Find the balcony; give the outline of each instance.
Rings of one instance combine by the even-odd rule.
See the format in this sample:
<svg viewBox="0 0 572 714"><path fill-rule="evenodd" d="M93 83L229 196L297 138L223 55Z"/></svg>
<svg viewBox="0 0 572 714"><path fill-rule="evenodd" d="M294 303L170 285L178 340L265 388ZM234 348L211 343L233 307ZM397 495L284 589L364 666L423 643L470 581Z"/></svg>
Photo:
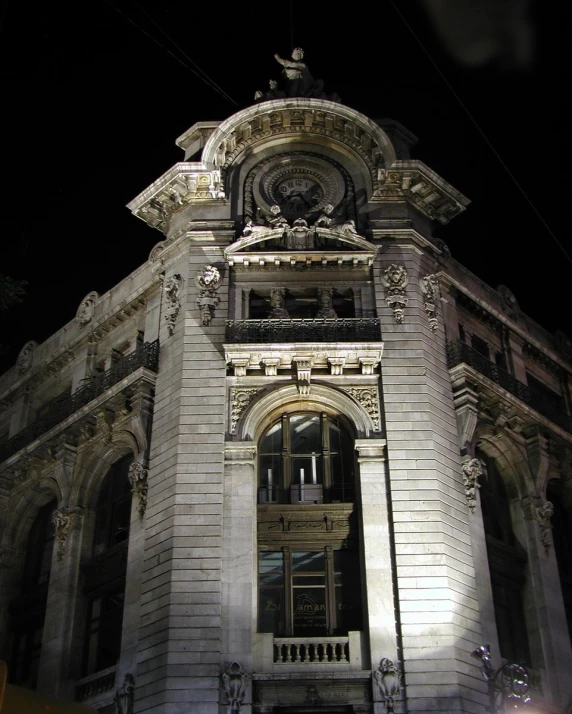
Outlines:
<svg viewBox="0 0 572 714"><path fill-rule="evenodd" d="M48 410L46 414L22 430L2 445L0 449L0 462L5 460L56 426L140 368L146 368L153 372L157 372L158 367L159 345L158 340L151 343L144 343L129 355L116 361L110 369L96 376L73 393L62 399L58 399Z"/></svg>
<svg viewBox="0 0 572 714"><path fill-rule="evenodd" d="M255 637L253 656L255 670L260 673L282 674L288 672L327 672L334 669L338 672L361 672L364 664L364 653L366 649L365 633L358 631L350 631L346 635L305 637L277 637L270 633L258 633Z"/></svg>
<svg viewBox="0 0 572 714"><path fill-rule="evenodd" d="M347 343L360 342L381 342L380 324L378 318L302 319L288 319L230 320L226 321L226 342L230 344L245 344L298 343L343 342Z"/></svg>
<svg viewBox="0 0 572 714"><path fill-rule="evenodd" d="M528 386L518 380L465 343L459 340L447 343L447 363L449 369L464 363L498 385L543 416L572 434L572 420L570 416L560 409L550 400L531 391Z"/></svg>

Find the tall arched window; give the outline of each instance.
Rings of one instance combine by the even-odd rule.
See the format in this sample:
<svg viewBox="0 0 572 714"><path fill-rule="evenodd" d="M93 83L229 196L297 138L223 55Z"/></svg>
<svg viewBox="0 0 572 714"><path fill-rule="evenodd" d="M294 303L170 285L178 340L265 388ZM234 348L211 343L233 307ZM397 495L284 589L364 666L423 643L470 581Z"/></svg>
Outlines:
<svg viewBox="0 0 572 714"><path fill-rule="evenodd" d="M259 569L258 630L279 636L312 637L343 635L362 628L362 602L354 480L354 443L341 418L310 412L286 413L264 432L259 445L259 490L258 523Z"/></svg>
<svg viewBox="0 0 572 714"><path fill-rule="evenodd" d="M354 498L354 460L352 440L338 419L323 414L307 413L286 414L266 431L259 445L259 503L319 503L352 502Z"/></svg>
<svg viewBox="0 0 572 714"><path fill-rule="evenodd" d="M54 499L40 509L32 525L28 539L20 589L17 598L11 603L12 651L9 672L11 681L31 689L36 688L50 574L54 541L54 527L51 520L53 512L57 507L57 503Z"/></svg>
<svg viewBox="0 0 572 714"><path fill-rule="evenodd" d="M112 465L102 484L97 503L92 558L83 566L84 580L84 589L88 602L87 625L84 654L83 669L85 675L102 670L115 665L120 655L122 626L131 506L131 494L128 471L134 457L127 455Z"/></svg>
<svg viewBox="0 0 572 714"><path fill-rule="evenodd" d="M570 638L572 642L572 518L570 513L565 507L562 496L561 481L552 479L547 486L547 500L553 503L554 509L552 520L552 530L556 556Z"/></svg>
<svg viewBox="0 0 572 714"><path fill-rule="evenodd" d="M477 449L477 456L483 464L483 475L481 479L481 503L485 533L497 631L501 656L513 662L523 661L530 664L530 656L522 594L526 578L526 554L515 538L512 524L509 499L505 485L494 460Z"/></svg>

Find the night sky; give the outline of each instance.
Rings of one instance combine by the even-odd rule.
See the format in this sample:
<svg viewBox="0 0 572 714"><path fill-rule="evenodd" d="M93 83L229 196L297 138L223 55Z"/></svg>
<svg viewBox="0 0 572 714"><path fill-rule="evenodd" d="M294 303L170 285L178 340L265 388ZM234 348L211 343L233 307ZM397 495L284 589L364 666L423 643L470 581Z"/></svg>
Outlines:
<svg viewBox="0 0 572 714"><path fill-rule="evenodd" d="M436 233L448 243L453 256L494 288L503 283L513 291L523 311L549 330L563 329L572 334L570 314L572 266L463 108L463 103L559 241L572 254L566 222L571 201L569 116L570 92L570 2L530 2L530 28L536 40L531 64L515 70L502 57L478 67L463 67L445 51L419 1L396 2L403 18L390 0L373 3L328 3L205 3L189 0L94 0L32 4L12 0L5 5L1 35L3 209L0 214L2 234L0 272L29 282L25 302L0 316L4 351L0 371L9 368L26 340L42 341L74 317L80 301L91 289L103 294L142 263L163 235L133 216L125 205L176 162L184 159L174 140L197 120L221 120L252 103L253 91L266 88L269 77L281 77L274 53L289 57L292 43L305 49L305 59L314 77L324 78L326 91L339 93L344 103L373 118L389 117L398 120L420 139L412 153L473 201L465 212ZM165 50L191 65L158 29L151 17L236 104L221 96ZM447 78L448 87L431 60Z"/></svg>

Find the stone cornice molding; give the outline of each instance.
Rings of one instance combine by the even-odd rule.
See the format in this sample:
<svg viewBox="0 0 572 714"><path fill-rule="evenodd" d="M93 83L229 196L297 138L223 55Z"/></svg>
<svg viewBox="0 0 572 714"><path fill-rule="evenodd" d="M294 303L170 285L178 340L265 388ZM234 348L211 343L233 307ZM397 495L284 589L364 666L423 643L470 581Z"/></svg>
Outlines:
<svg viewBox="0 0 572 714"><path fill-rule="evenodd" d="M232 442L226 442L224 446L224 455L225 463L229 464L233 463L238 464L247 464L254 465L257 454L257 444L251 441L238 442L237 440Z"/></svg>
<svg viewBox="0 0 572 714"><path fill-rule="evenodd" d="M377 170L377 178L370 201L374 203L404 200L416 207L423 215L442 224L446 224L453 218L465 210L470 201L463 195L422 162L415 160L396 160L393 164Z"/></svg>
<svg viewBox="0 0 572 714"><path fill-rule="evenodd" d="M358 453L358 463L378 462L386 461L386 453L387 443L386 439L378 438L372 439L355 439L355 448Z"/></svg>
<svg viewBox="0 0 572 714"><path fill-rule="evenodd" d="M178 162L130 202L127 206L135 216L145 221L148 225L166 233L172 216L184 206L189 204L211 202L215 203L226 202L226 197L222 186L221 173L219 169L208 169L203 163L191 162Z"/></svg>
<svg viewBox="0 0 572 714"><path fill-rule="evenodd" d="M304 360L311 360L312 368L327 369L333 374L341 374L343 370L358 369L365 375L371 375L381 362L383 350L383 343L362 343L358 345L333 343L255 344L240 344L224 345L226 363L234 370L234 376L243 377L250 371L260 375L262 369L267 376L275 377L278 371L296 371L295 363ZM339 360L344 360L341 372Z"/></svg>
<svg viewBox="0 0 572 714"><path fill-rule="evenodd" d="M130 422L139 416L133 412L133 405L138 401L131 398L129 391L135 388L144 390L146 385L154 387L156 380L156 374L145 367L140 367L70 416L5 460L0 466L0 480L18 464L23 458L47 452L55 458L56 448L64 434L74 442L77 438L82 443L96 437L103 428L109 440L112 436L112 432L117 429L117 422L123 419ZM111 405L118 397L124 407L118 408ZM135 428L130 423L130 432ZM105 417L110 408L112 413ZM142 405L144 400L138 400Z"/></svg>
<svg viewBox="0 0 572 714"><path fill-rule="evenodd" d="M441 271L437 273L442 287L449 291L453 289L464 295L475 303L485 311L489 313L494 319L510 330L511 334L517 335L523 344L527 343L546 355L550 360L566 372L570 372L570 364L565 361L562 357L558 355L550 348L536 340L525 327L517 323L486 302L467 287L466 283L462 283L445 271ZM482 286L482 281L472 274L469 275ZM519 316L524 317L531 322L534 322L521 312ZM539 329L545 332L544 328L536 323L534 323ZM490 291L497 294L491 287L485 286ZM552 336L547 333L547 340L551 340ZM501 299L498 295L499 304Z"/></svg>
<svg viewBox="0 0 572 714"><path fill-rule="evenodd" d="M460 396L455 405L461 407L463 403L461 396L463 390L467 388L467 393L477 395L480 418L484 408L497 415L495 419L496 426L501 434L506 426L511 430L513 438L530 428L539 425L548 431L559 436L567 443L572 443L572 435L503 388L482 374L465 363L461 363L449 370L453 391L453 397ZM473 430L472 418L467 427L467 433ZM517 437L524 443L524 436Z"/></svg>

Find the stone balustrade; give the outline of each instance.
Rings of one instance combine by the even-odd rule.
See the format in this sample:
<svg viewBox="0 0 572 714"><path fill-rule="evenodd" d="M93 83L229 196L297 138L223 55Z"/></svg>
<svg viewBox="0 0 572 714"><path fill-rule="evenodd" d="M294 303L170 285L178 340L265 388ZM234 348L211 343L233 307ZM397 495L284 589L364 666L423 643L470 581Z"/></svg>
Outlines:
<svg viewBox="0 0 572 714"><path fill-rule="evenodd" d="M321 663L326 664L350 662L349 645L349 637L338 637L296 638L274 638L274 663L291 664L303 663L314 664Z"/></svg>

